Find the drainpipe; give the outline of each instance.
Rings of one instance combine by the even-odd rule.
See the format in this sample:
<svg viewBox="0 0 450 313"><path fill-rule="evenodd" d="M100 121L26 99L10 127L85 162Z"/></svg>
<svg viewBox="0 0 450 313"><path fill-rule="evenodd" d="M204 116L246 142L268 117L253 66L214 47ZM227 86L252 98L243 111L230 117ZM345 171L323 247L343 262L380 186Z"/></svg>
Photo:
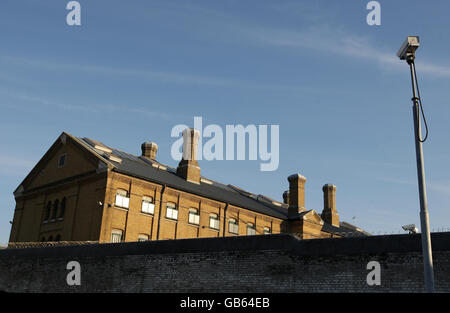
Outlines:
<svg viewBox="0 0 450 313"><path fill-rule="evenodd" d="M160 204L159 213L158 217L157 240L159 240L160 227L160 223L162 211L163 195L165 191L166 187L164 184L161 190L160 199Z"/></svg>
<svg viewBox="0 0 450 313"><path fill-rule="evenodd" d="M228 207L228 206L229 205L227 201L225 208L224 209L224 214L223 229L223 237L225 237L226 231L226 214Z"/></svg>

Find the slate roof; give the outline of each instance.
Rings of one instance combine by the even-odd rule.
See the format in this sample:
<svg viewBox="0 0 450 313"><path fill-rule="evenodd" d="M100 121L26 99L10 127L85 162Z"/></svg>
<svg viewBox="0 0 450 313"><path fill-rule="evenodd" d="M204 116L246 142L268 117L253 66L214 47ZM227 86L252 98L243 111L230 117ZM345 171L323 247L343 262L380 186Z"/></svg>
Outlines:
<svg viewBox="0 0 450 313"><path fill-rule="evenodd" d="M180 177L176 173L176 169L163 165L158 162L153 162L145 158L136 156L128 153L107 147L111 150L111 153L96 149L93 144L102 144L87 138L79 138L96 150L96 152L107 158L115 166L114 171L149 181L194 194L249 209L256 212L281 219L286 219L288 214L286 206L280 203L280 206L257 200L258 196L253 195L256 199L244 195L229 185L225 185L208 179L209 183L203 181L199 184L191 183ZM111 154L121 159L120 163L110 158Z"/></svg>
<svg viewBox="0 0 450 313"><path fill-rule="evenodd" d="M295 218L298 216L288 216L287 204L276 201L262 195L256 195L232 185L227 185L202 177L200 184L189 182L176 174L176 169L146 158L111 148L97 141L87 138L77 138L87 147L95 151L114 165L114 171L176 189L244 208L273 217L285 220ZM342 227L337 227L324 223L324 230L330 233L338 233L345 236L355 233L355 230Z"/></svg>

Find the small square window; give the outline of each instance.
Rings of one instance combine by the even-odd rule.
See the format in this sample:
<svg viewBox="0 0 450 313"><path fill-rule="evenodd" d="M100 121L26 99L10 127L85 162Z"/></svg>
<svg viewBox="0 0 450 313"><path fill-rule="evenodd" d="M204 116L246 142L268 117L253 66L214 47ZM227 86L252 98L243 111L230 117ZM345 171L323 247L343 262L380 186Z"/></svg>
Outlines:
<svg viewBox="0 0 450 313"><path fill-rule="evenodd" d="M66 161L66 154L63 154L59 156L58 161L58 167L60 168L64 166Z"/></svg>

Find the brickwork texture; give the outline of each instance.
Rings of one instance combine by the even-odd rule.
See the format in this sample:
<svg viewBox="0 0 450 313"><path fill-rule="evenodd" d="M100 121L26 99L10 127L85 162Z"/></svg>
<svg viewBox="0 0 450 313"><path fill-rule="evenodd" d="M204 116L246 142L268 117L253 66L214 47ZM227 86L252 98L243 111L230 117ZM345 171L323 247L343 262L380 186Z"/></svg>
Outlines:
<svg viewBox="0 0 450 313"><path fill-rule="evenodd" d="M263 235L235 237L170 240L108 244L73 245L68 246L4 249L0 251L0 291L13 292L215 292L406 292L424 292L423 268L420 235L396 235L353 238L300 240L292 235ZM450 292L450 233L434 233L432 237L435 279L437 292ZM80 264L81 286L69 286L65 280L70 271L66 268L68 261L76 261ZM381 264L380 285L367 285L367 275L372 271L366 267L371 260Z"/></svg>

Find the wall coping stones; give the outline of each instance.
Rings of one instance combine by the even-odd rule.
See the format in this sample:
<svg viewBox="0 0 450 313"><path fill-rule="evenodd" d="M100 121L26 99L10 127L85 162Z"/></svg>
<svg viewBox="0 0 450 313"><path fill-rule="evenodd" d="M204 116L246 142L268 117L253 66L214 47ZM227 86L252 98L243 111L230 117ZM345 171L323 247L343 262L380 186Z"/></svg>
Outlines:
<svg viewBox="0 0 450 313"><path fill-rule="evenodd" d="M353 255L387 253L422 252L420 234L389 235L346 238L335 238L302 240L290 234L275 234L271 235L263 235L210 238L202 238L171 240L150 241L140 242L75 244L58 246L23 248L9 248L0 250L0 258L22 257L53 258L69 257L143 255L222 252L231 251L285 250L297 255L306 256L320 256ZM431 233L433 251L450 251L450 232Z"/></svg>

